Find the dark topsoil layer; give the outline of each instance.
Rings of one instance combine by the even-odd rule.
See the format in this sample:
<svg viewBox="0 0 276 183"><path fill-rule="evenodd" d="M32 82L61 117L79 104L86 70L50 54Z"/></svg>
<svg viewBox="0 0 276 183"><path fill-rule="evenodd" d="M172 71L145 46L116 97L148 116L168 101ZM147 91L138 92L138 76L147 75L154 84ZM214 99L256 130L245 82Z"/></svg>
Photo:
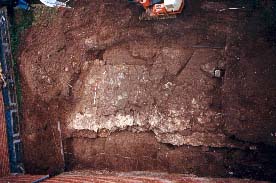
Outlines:
<svg viewBox="0 0 276 183"><path fill-rule="evenodd" d="M265 180L275 180L276 161L275 157L276 127L276 58L273 46L275 39L275 30L273 26L272 1L267 1L258 8L251 3L242 4L237 1L208 2L204 1L189 1L183 13L175 19L155 21L139 21L138 16L142 10L138 7L121 0L83 0L70 2L74 9L60 9L53 11L42 8L36 10L39 15L33 25L25 34L19 57L23 92L23 117L22 130L24 146L24 159L27 172L34 173L56 173L61 171L82 168L104 169L122 171L145 170L195 174L201 176L228 177L244 177ZM117 77L116 72L121 72L122 65L128 69L122 71L135 76L149 76L150 84L130 79L122 82L120 86L110 88L106 83L103 92L99 93L96 100L101 104L93 104L93 88L88 78L98 77L98 71L106 70L109 78ZM121 127L120 124L109 129L105 126L101 129L102 118L113 121L120 114L145 116L142 125L134 124ZM83 109L93 111L96 107L97 111L91 120L94 126L71 126L71 117L78 112L83 115ZM149 122L150 117L156 108L165 120L156 125ZM210 73L215 66L225 70L225 76L220 79L212 78ZM117 101L119 94L126 91L128 97L115 105L108 104L111 101ZM180 116L170 114L167 109L180 109L184 108ZM138 99L133 97L132 88L142 91ZM239 10L227 10L228 7L244 7ZM171 50L176 50L174 56L169 55ZM98 129L98 133L91 131L94 127ZM128 50L133 50L129 57ZM96 126L93 121L100 121ZM58 127L61 124L61 135Z"/></svg>

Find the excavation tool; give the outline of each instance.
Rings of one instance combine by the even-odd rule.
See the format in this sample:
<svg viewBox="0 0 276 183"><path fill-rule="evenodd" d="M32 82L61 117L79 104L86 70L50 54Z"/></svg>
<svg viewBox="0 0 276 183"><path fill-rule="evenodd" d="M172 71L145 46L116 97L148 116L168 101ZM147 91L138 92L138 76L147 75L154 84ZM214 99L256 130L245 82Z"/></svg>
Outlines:
<svg viewBox="0 0 276 183"><path fill-rule="evenodd" d="M184 0L129 0L127 1L132 2L140 4L145 10L139 18L141 20L146 20L161 19L165 19L176 18L176 15L181 13L183 11L184 5Z"/></svg>

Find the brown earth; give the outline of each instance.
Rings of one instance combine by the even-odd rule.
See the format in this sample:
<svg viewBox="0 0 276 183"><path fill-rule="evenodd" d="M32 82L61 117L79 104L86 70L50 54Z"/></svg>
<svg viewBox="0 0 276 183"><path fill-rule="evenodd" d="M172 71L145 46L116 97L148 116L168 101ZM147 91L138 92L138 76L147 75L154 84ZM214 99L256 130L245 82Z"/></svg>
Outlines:
<svg viewBox="0 0 276 183"><path fill-rule="evenodd" d="M166 182L181 183L203 183L207 182L218 183L269 183L265 181L256 181L247 179L225 178L210 178L196 177L192 175L178 174L172 174L156 172L137 171L125 172L117 172L111 171L113 172L102 170L104 171L82 170L78 170L76 171L72 171L63 173L53 177L45 177L45 175L31 175L23 174L13 175L2 177L0 177L0 183L14 182L27 183L34 182L40 179L40 180L44 178L44 183L50 183L48 182L54 183L75 182L79 182L84 183L82 182L108 183L139 183L143 182L148 183L162 183Z"/></svg>
<svg viewBox="0 0 276 183"><path fill-rule="evenodd" d="M275 53L265 26L261 20L262 9L252 10L251 4L238 4L231 2L188 1L185 11L176 19L153 21L139 21L138 17L141 10L136 6L125 1L99 0L92 1L82 0L70 2L74 9L64 9L52 10L45 8L37 8L34 13L36 17L33 25L26 33L19 57L23 91L23 122L22 126L26 168L29 173L56 173L61 171L82 168L105 169L121 171L145 170L166 171L174 173L190 173L202 176L243 177L267 180L274 180L276 162L273 152L275 152L276 121L276 83L275 76L276 72ZM225 76L219 79L212 76L214 68L225 69ZM226 10L233 7L246 7L239 10ZM265 4L263 8L270 8L271 4Z"/></svg>

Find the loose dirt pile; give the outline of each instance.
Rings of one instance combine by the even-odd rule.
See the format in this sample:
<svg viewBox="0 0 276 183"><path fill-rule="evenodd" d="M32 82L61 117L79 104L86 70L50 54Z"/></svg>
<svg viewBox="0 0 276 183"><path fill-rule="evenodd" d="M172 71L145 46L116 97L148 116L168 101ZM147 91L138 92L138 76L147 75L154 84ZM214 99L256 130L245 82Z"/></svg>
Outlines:
<svg viewBox="0 0 276 183"><path fill-rule="evenodd" d="M36 20L25 36L24 41L19 58L23 89L23 129L26 169L32 172L56 172L63 169L86 168L121 170L158 170L182 173L192 173L202 175L249 177L260 179L271 179L273 174L273 162L272 152L275 148L276 124L275 106L276 82L274 78L276 70L274 61L275 55L264 38L258 31L252 32L250 28L258 25L258 14L249 10L249 5L244 9L232 11L226 9L238 4L201 1L193 1L188 4L184 14L175 19L156 21L139 21L140 8L123 1L101 0L93 1L72 1L73 9L60 9L56 11L40 8L35 9ZM215 68L226 70L224 78L214 78L212 74Z"/></svg>

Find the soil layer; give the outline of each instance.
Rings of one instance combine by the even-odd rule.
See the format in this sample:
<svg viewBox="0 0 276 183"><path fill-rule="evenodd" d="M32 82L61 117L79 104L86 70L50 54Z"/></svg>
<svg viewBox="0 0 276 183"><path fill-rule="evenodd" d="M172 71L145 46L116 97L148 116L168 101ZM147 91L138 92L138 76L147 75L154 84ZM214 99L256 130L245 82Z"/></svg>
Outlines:
<svg viewBox="0 0 276 183"><path fill-rule="evenodd" d="M106 169L120 171L148 170L165 171L173 173L190 173L202 176L243 177L267 180L274 180L276 160L274 156L276 137L276 82L275 78L276 70L275 55L272 36L261 18L262 13L271 9L272 5L268 2L258 9L250 4L240 4L235 1L210 2L197 0L187 1L184 12L175 19L152 21L139 21L138 17L142 9L126 1L98 0L71 1L72 9L58 9L36 8L34 25L26 33L19 57L23 89L23 122L22 126L26 168L28 172L51 173L81 168ZM214 77L214 69L219 69L226 73L220 78Z"/></svg>

